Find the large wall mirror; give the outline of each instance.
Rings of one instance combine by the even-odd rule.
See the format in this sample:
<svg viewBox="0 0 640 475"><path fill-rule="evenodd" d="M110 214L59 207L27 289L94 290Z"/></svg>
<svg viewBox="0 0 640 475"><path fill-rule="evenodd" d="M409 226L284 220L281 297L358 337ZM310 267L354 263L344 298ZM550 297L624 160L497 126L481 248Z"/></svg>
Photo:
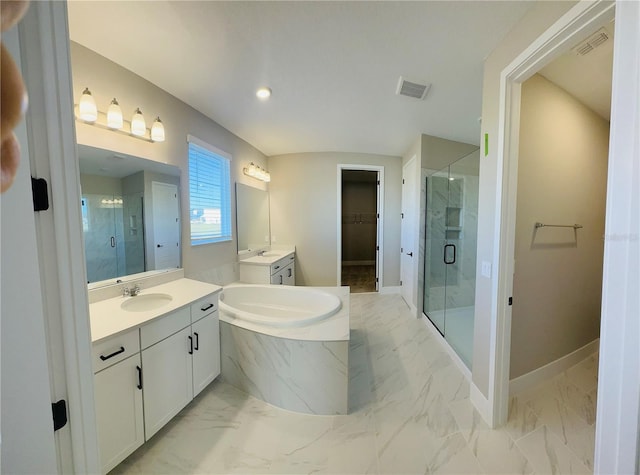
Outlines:
<svg viewBox="0 0 640 475"><path fill-rule="evenodd" d="M236 183L236 202L237 224L238 253L252 251L269 246L270 242L269 200L268 191L262 190L238 183Z"/></svg>
<svg viewBox="0 0 640 475"><path fill-rule="evenodd" d="M180 267L181 252L179 188L180 182L180 171L177 167L136 157L84 145L78 145L81 190L82 194L81 203L88 284L92 287L111 284L114 280L140 273Z"/></svg>

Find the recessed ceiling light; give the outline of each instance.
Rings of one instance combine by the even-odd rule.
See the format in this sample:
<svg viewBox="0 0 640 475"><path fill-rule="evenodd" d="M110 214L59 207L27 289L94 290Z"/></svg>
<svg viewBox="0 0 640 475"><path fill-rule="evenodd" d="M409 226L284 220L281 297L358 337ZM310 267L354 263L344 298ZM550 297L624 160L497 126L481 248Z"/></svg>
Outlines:
<svg viewBox="0 0 640 475"><path fill-rule="evenodd" d="M267 99L271 96L272 92L271 88L265 87L260 87L256 92L256 96L260 99L264 100Z"/></svg>

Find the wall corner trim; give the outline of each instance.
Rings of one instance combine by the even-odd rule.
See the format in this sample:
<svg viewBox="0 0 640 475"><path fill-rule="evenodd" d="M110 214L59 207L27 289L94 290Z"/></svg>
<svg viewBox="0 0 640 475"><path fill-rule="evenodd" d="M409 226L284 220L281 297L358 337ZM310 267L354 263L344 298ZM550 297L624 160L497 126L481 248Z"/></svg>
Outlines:
<svg viewBox="0 0 640 475"><path fill-rule="evenodd" d="M493 410L492 406L489 401L473 382L470 382L470 399L473 405L478 412L486 423L488 424L490 428L494 429L495 425L493 419Z"/></svg>

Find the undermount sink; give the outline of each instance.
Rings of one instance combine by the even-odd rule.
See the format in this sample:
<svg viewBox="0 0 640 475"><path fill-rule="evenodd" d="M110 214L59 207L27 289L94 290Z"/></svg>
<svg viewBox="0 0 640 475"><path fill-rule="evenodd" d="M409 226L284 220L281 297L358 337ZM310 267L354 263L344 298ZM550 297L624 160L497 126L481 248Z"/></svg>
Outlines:
<svg viewBox="0 0 640 475"><path fill-rule="evenodd" d="M271 252L266 252L261 255L263 257L276 257L284 255L282 254L284 253L269 251Z"/></svg>
<svg viewBox="0 0 640 475"><path fill-rule="evenodd" d="M172 295L161 293L151 293L149 294L142 294L132 297L127 298L121 305L121 308L126 311L135 312L140 312L154 310L162 307L170 303L173 299Z"/></svg>

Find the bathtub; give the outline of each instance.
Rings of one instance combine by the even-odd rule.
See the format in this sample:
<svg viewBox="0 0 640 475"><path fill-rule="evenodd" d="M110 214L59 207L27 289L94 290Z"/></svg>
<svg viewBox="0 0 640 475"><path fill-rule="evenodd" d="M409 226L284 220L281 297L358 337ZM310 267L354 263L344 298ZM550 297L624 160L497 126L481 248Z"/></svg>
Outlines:
<svg viewBox="0 0 640 475"><path fill-rule="evenodd" d="M331 415L348 413L348 382L350 325L349 318L349 289L345 287L303 287L268 285L233 284L224 288L219 300L221 363L222 378L228 383L259 399L284 409L308 414Z"/></svg>
<svg viewBox="0 0 640 475"><path fill-rule="evenodd" d="M220 298L220 310L228 316L242 320L271 327L292 327L303 326L326 319L340 311L342 305L339 297L323 291L306 287L259 285L237 285L225 288Z"/></svg>

